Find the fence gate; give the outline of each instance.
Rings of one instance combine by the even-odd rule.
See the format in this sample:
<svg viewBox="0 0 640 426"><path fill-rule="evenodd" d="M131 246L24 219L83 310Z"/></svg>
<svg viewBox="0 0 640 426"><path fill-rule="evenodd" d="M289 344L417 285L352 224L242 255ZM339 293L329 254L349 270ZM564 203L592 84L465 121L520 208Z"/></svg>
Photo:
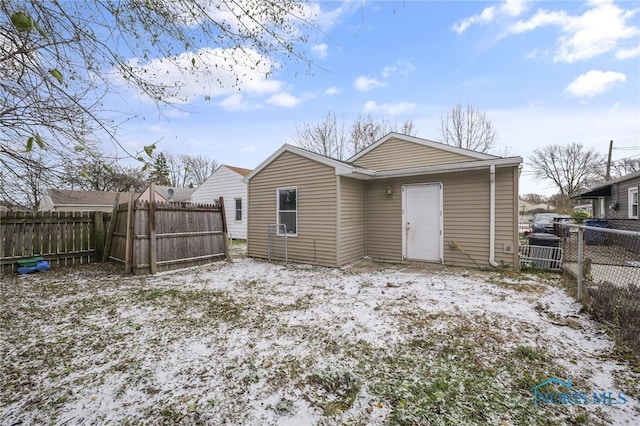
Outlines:
<svg viewBox="0 0 640 426"><path fill-rule="evenodd" d="M277 224L268 225L268 258L270 262L273 259L283 260L288 263L288 246L286 226L285 224L275 225Z"/></svg>
<svg viewBox="0 0 640 426"><path fill-rule="evenodd" d="M125 273L146 274L198 265L229 257L229 250L223 199L214 205L195 204L180 202L163 202L132 200L130 196L129 203L121 204L117 209L110 247L109 259L123 265Z"/></svg>

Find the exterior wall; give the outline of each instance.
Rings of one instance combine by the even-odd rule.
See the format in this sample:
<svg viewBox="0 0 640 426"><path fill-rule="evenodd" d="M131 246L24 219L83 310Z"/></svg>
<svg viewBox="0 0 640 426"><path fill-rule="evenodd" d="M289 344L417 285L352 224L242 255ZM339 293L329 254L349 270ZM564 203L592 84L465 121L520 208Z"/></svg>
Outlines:
<svg viewBox="0 0 640 426"><path fill-rule="evenodd" d="M477 159L472 157L433 148L412 142L405 141L397 139L390 139L366 154L356 160L354 163L359 166L378 171L426 166L472 161Z"/></svg>
<svg viewBox="0 0 640 426"><path fill-rule="evenodd" d="M333 168L307 159L290 152L284 152L253 177L249 183L248 255L252 257L268 258L268 225L277 224L277 188L297 186L298 235L288 237L288 260L331 266L338 266L336 237L337 233L337 203L336 198L337 178Z"/></svg>
<svg viewBox="0 0 640 426"><path fill-rule="evenodd" d="M449 244L454 240L482 267L489 267L489 250L490 178L488 168L484 170L424 176L397 178L377 181L366 181L366 254L372 258L398 261L402 259L402 185L414 183L435 183L439 182L443 184L444 264L455 266L475 267L474 263L463 253ZM503 262L517 268L518 262L517 251L518 247L517 230L517 167L496 169L496 223L495 256L496 262ZM394 194L393 198L387 198L386 191L388 185L392 187ZM512 253L504 253L504 244L512 245Z"/></svg>
<svg viewBox="0 0 640 426"><path fill-rule="evenodd" d="M628 213L629 205L629 188L637 188L640 184L640 178L636 178L616 184L613 184L611 190L611 197L606 197L605 204L605 217L608 219L629 219ZM610 206L616 202L617 200L619 209L615 210L611 209ZM599 203L598 199L593 201Z"/></svg>
<svg viewBox="0 0 640 426"><path fill-rule="evenodd" d="M150 187L147 187L143 193L138 196L137 200L144 201L150 201ZM167 202L167 200L160 194L156 191L155 193L155 197L154 197L156 202Z"/></svg>
<svg viewBox="0 0 640 426"><path fill-rule="evenodd" d="M228 233L233 239L247 239L248 195L247 184L243 182L243 176L230 169L225 166L220 166L211 176L194 191L191 197L191 203L211 204L222 196L224 201ZM235 220L235 199L239 197L242 201L242 219L238 221Z"/></svg>
<svg viewBox="0 0 640 426"><path fill-rule="evenodd" d="M338 236L339 246L339 255L338 264L342 265L365 257L365 185L364 181L342 177L339 177L339 232Z"/></svg>

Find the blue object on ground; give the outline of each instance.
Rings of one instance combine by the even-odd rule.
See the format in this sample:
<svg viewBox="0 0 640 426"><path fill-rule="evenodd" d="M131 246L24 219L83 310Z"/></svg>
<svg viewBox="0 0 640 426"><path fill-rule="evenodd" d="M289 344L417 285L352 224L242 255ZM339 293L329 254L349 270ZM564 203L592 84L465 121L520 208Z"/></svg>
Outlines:
<svg viewBox="0 0 640 426"><path fill-rule="evenodd" d="M44 272L50 269L50 265L48 261L47 261L42 258L38 258L34 261L32 260L22 261L18 261L18 263L24 265L29 265L27 266L21 266L16 270L20 274L25 274L35 272Z"/></svg>
<svg viewBox="0 0 640 426"><path fill-rule="evenodd" d="M585 239L587 244L589 245L604 244L606 236L605 232L597 231L598 230L587 229L585 232ZM586 226L591 227L607 228L608 222L607 220L597 219L587 219L584 223Z"/></svg>

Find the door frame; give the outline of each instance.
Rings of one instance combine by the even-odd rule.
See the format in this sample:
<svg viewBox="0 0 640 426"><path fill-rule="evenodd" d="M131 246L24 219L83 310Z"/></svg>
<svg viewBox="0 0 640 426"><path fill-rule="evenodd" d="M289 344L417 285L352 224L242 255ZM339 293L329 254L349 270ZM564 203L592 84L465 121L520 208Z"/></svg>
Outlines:
<svg viewBox="0 0 640 426"><path fill-rule="evenodd" d="M439 217L439 262L444 264L444 236L443 203L443 184L440 182L429 182L427 183L421 183L405 184L401 186L402 200L402 221L401 225L402 241L402 260L412 260L432 262L436 260L414 259L407 259L407 253L406 223L407 219L407 187L432 186L437 185L438 189Z"/></svg>

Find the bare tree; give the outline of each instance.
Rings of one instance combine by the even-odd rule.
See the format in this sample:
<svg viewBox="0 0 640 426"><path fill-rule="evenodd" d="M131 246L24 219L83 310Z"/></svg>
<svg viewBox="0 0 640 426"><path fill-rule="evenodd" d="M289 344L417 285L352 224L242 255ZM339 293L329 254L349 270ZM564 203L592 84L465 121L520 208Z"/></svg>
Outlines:
<svg viewBox="0 0 640 426"><path fill-rule="evenodd" d="M17 158L10 158L11 167L0 167L0 196L4 202L16 206L20 206L37 211L39 208L46 188L55 184L60 184L61 169L54 164L41 152L28 152Z"/></svg>
<svg viewBox="0 0 640 426"><path fill-rule="evenodd" d="M344 121L338 122L335 112L329 111L323 120L315 123L305 123L301 126L296 125L296 134L293 141L302 148L325 156L341 160L347 159L349 153L347 149L348 136L345 127Z"/></svg>
<svg viewBox="0 0 640 426"><path fill-rule="evenodd" d="M497 137L497 133L489 117L483 112L469 104L465 108L460 104L456 104L451 110L441 117L441 134L442 142L450 145L462 148L485 153L489 152L495 148Z"/></svg>
<svg viewBox="0 0 640 426"><path fill-rule="evenodd" d="M217 161L203 156L180 155L164 153L166 159L168 170L168 177L171 185L178 187L197 186L204 182L213 172L217 167Z"/></svg>
<svg viewBox="0 0 640 426"><path fill-rule="evenodd" d="M146 172L139 167L124 166L115 161L104 156L93 156L84 161L80 161L71 165L65 169L65 173L61 179L61 187L73 189L92 191L102 191L127 192L132 186L136 192L142 192L148 184L148 177Z"/></svg>
<svg viewBox="0 0 640 426"><path fill-rule="evenodd" d="M406 121L399 125L387 119L375 120L369 115L365 118L360 115L351 125L349 132L344 120L338 121L335 112L330 111L323 120L315 123L305 123L300 127L296 126L297 133L293 140L297 145L307 150L340 160L345 160L368 146L390 132L398 132L406 134L415 135L416 130L412 121Z"/></svg>
<svg viewBox="0 0 640 426"><path fill-rule="evenodd" d="M525 194L520 197L522 200L532 204L538 204L545 203L547 200L549 198L541 194L531 193L527 194Z"/></svg>
<svg viewBox="0 0 640 426"><path fill-rule="evenodd" d="M110 110L104 105L105 95L127 85L160 105L189 101L182 90L184 77L168 81L163 78L169 67L183 77L190 76L203 86L239 87L251 71L269 76L275 68L289 60L301 61L311 65L301 52L313 19L309 7L295 0L225 0L211 1L189 0L155 1L71 1L1 0L0 5L0 161L0 166L6 168L28 156L25 152L45 149L47 158L63 163L67 153L92 150L91 142L111 143L118 152L147 162L151 158L154 145L145 146L146 157L126 150L117 140L116 129L131 113Z"/></svg>
<svg viewBox="0 0 640 426"><path fill-rule="evenodd" d="M640 171L640 159L627 158L612 162L611 169L611 178L613 179L617 178L633 173Z"/></svg>
<svg viewBox="0 0 640 426"><path fill-rule="evenodd" d="M189 175L189 168L184 160L187 155L179 155L168 153L163 153L165 158L168 171L168 179L171 186L180 187L185 187L188 185Z"/></svg>
<svg viewBox="0 0 640 426"><path fill-rule="evenodd" d="M578 194L601 179L602 168L604 164L604 156L593 149L585 149L583 145L578 143L572 143L565 145L549 145L539 149L534 149L529 158L534 173L536 177L553 182L558 189L561 196L568 199Z"/></svg>
<svg viewBox="0 0 640 426"><path fill-rule="evenodd" d="M399 125L395 122L393 122L387 118L375 120L369 115L365 118L359 115L356 120L352 123L350 135L350 141L351 147L349 156L351 156L367 147L390 132L395 132L415 136L417 131L412 121L408 120Z"/></svg>
<svg viewBox="0 0 640 426"><path fill-rule="evenodd" d="M185 160L187 168L188 168L190 177L188 184L196 186L200 185L211 176L218 166L218 162L214 159L211 159L201 155L197 156L186 156Z"/></svg>

